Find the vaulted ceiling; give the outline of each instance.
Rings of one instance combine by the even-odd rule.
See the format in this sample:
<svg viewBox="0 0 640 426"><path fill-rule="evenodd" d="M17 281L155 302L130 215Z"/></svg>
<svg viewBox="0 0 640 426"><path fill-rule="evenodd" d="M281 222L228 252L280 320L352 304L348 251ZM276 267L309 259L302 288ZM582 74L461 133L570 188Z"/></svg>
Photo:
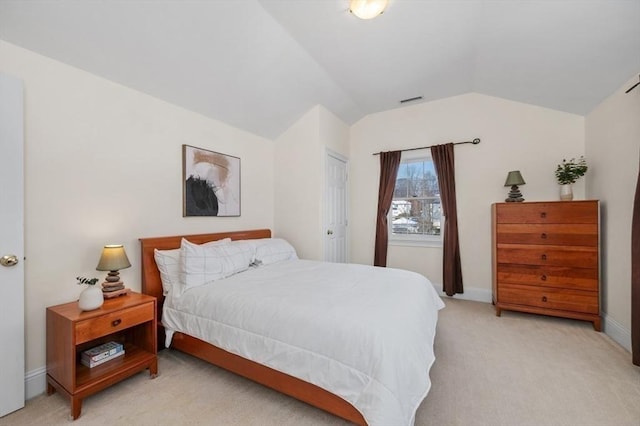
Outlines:
<svg viewBox="0 0 640 426"><path fill-rule="evenodd" d="M267 138L275 138L313 106L320 103L350 125L367 114L400 107L400 100L420 96L426 101L472 92L476 92L582 115L586 114L640 70L640 0L390 0L386 12L374 20L362 21L348 12L348 0L164 0L90 0L0 0L0 39L6 41Z"/></svg>

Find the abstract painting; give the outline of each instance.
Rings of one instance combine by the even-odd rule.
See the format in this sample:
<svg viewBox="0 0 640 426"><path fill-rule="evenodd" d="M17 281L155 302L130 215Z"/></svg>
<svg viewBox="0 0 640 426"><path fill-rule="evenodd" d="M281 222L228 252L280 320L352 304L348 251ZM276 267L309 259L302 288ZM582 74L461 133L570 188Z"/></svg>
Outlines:
<svg viewBox="0 0 640 426"><path fill-rule="evenodd" d="M240 158L182 144L183 166L183 217L200 216L240 216Z"/></svg>

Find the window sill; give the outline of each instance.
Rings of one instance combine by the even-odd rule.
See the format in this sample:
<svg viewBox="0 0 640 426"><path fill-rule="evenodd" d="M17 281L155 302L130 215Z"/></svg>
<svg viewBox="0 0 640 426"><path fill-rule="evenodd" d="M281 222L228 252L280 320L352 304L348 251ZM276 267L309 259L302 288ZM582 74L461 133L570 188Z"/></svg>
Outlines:
<svg viewBox="0 0 640 426"><path fill-rule="evenodd" d="M388 239L388 246L402 246L415 247L438 248L442 248L443 246L442 241L425 240L395 239Z"/></svg>

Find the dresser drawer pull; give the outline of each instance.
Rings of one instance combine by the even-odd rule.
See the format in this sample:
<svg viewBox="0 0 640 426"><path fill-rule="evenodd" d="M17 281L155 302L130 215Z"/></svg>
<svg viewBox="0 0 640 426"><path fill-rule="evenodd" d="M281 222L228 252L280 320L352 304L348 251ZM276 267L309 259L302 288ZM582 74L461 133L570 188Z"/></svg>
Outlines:
<svg viewBox="0 0 640 426"><path fill-rule="evenodd" d="M542 233L541 236L542 239L547 239L547 235L546 233Z"/></svg>
<svg viewBox="0 0 640 426"><path fill-rule="evenodd" d="M542 260L547 260L547 256L546 254L542 254L541 257Z"/></svg>
<svg viewBox="0 0 640 426"><path fill-rule="evenodd" d="M546 214L547 216L546 212L541 212L540 217L542 218L546 218Z"/></svg>
<svg viewBox="0 0 640 426"><path fill-rule="evenodd" d="M112 321L111 325L114 327L116 327L122 323L121 319L117 319L113 321Z"/></svg>
<svg viewBox="0 0 640 426"><path fill-rule="evenodd" d="M542 281L546 281L547 280L547 276L546 275L542 275L541 278Z"/></svg>
<svg viewBox="0 0 640 426"><path fill-rule="evenodd" d="M547 302L547 297L545 296L542 297L542 302Z"/></svg>

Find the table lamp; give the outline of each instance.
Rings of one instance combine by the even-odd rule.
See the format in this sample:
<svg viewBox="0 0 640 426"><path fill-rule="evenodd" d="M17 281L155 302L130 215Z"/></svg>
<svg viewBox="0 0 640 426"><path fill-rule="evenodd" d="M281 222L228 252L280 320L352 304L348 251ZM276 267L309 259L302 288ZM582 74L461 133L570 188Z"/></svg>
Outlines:
<svg viewBox="0 0 640 426"><path fill-rule="evenodd" d="M507 202L523 202L524 200L520 191L519 190L518 185L524 185L525 183L520 171L509 171L504 187L510 186L511 188L507 199L504 200Z"/></svg>
<svg viewBox="0 0 640 426"><path fill-rule="evenodd" d="M120 281L119 270L130 267L131 265L124 249L123 245L105 245L104 247L98 264L95 270L104 271L109 271L107 275L106 280L102 285L103 289L104 297L113 297L129 293L124 287L124 283Z"/></svg>

